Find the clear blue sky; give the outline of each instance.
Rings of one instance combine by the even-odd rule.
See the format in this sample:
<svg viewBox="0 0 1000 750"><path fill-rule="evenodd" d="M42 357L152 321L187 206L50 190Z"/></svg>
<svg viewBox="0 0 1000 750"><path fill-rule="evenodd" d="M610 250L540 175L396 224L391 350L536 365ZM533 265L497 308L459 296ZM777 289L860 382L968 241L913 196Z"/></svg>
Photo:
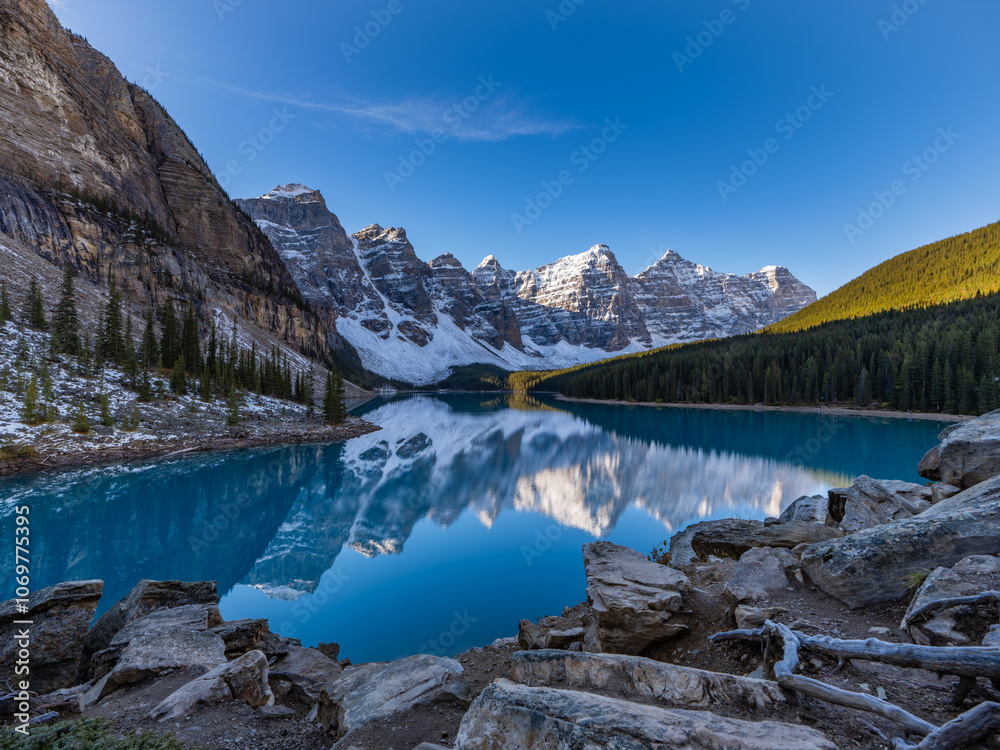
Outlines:
<svg viewBox="0 0 1000 750"><path fill-rule="evenodd" d="M718 270L746 273L768 264L782 264L824 294L879 262L908 249L1000 219L1000 101L996 86L1000 70L1000 5L993 0L919 0L887 1L693 0L509 0L487 3L464 0L351 0L266 3L261 0L52 0L61 21L109 56L128 78L146 85L179 122L235 197L258 196L280 183L301 182L321 190L349 232L373 223L405 227L421 258L452 251L469 269L491 253L507 268L531 268L602 242L611 246L628 272L636 273L669 248ZM862 235L844 229L895 180L903 190ZM517 227L511 217L565 171L561 194L530 223ZM386 176L438 129L434 152L391 190ZM765 163L735 191L719 189L751 149ZM617 135L604 124L609 119L628 126ZM909 161L927 151L934 164ZM807 122L795 116L811 103ZM376 33L356 40L356 28ZM579 151L604 135L594 151Z"/></svg>

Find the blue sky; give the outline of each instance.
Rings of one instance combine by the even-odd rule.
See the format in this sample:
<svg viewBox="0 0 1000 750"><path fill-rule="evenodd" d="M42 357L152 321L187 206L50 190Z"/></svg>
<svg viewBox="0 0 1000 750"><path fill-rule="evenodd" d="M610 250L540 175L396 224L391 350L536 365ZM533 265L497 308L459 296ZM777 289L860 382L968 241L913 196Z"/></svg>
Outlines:
<svg viewBox="0 0 1000 750"><path fill-rule="evenodd" d="M60 20L110 57L127 77L150 88L194 141L234 198L260 195L279 183L300 182L321 190L350 233L372 223L404 227L421 258L452 251L469 269L491 253L507 268L530 268L605 242L631 274L640 271L669 249L718 270L745 273L769 264L785 265L822 295L896 253L998 220L1000 74L1000 5L993 0L936 0L807 2L748 0L631 0L508 0L496 4L453 0L352 0L267 3L257 0L52 0Z"/></svg>

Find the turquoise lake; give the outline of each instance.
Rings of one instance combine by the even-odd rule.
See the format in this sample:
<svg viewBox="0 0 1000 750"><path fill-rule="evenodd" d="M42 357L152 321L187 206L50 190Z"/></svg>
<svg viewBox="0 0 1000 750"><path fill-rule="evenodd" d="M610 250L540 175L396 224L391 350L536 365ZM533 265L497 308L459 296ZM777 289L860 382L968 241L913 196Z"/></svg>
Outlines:
<svg viewBox="0 0 1000 750"><path fill-rule="evenodd" d="M795 413L608 406L514 396L410 395L369 401L353 411L384 428L348 443L264 448L13 479L0 483L0 534L14 540L14 504L31 504L34 590L63 580L104 579L103 611L143 579L218 580L225 618L267 617L273 631L301 639L305 645L335 641L353 662L392 659L420 652L449 655L517 633L518 620L554 614L586 597L580 546L600 537L647 552L691 522L724 517L761 518L776 515L794 499L851 483L859 474L921 482L915 467L945 425L937 422ZM4 580L2 599L13 597L14 580Z"/></svg>

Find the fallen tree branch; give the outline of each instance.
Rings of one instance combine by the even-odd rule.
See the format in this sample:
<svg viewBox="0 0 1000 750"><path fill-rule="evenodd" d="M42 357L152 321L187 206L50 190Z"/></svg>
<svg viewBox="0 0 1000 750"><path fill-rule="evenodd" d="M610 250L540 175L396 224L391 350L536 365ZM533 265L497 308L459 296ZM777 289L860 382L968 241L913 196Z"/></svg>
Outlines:
<svg viewBox="0 0 1000 750"><path fill-rule="evenodd" d="M948 598L930 602L907 614L899 627L904 630L917 621L923 620L935 612L960 606L977 606L996 605L1000 604L1000 591L987 591L977 595L961 597Z"/></svg>
<svg viewBox="0 0 1000 750"><path fill-rule="evenodd" d="M952 675L960 677L986 677L992 679L1000 678L1000 649L985 647L939 647L891 643L877 639L857 640L841 640L825 636L810 636L800 632L790 630L803 649L823 654L841 661L855 660L872 661L903 667L923 669L942 675ZM711 641L763 639L766 635L765 627L755 630L738 630L712 636ZM777 628L786 627L768 623Z"/></svg>
<svg viewBox="0 0 1000 750"><path fill-rule="evenodd" d="M974 744L987 739L1000 730L1000 703L989 702L983 703L958 717L925 737L919 745L914 745L901 741L897 741L896 750L964 750Z"/></svg>
<svg viewBox="0 0 1000 750"><path fill-rule="evenodd" d="M872 713L892 721L907 733L923 737L937 731L936 726L886 701L870 696L841 689L810 678L794 674L799 664L799 650L805 637L787 627L768 620L762 628L754 631L734 631L711 636L711 642L742 639L757 639L774 636L782 640L784 647L784 657L774 665L775 678L779 685L802 695L826 701L831 703Z"/></svg>

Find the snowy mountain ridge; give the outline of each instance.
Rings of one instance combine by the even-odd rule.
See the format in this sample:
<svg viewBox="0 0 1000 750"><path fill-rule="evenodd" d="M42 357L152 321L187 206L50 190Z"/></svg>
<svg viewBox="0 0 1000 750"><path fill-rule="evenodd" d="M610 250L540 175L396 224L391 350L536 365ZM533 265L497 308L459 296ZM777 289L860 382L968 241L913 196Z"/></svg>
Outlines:
<svg viewBox="0 0 1000 750"><path fill-rule="evenodd" d="M508 271L493 254L470 272L449 252L426 263L418 257L404 229L371 225L349 236L320 193L301 184L288 184L257 198L236 201L272 241L306 300L335 313L339 334L354 346L367 368L384 376L421 384L433 383L447 376L453 366L483 363L514 370L566 367L670 344L748 333L775 322L816 301L816 293L781 266L768 266L745 276L722 273L686 260L672 250L636 277L626 273L609 247L603 243L530 271Z"/></svg>

